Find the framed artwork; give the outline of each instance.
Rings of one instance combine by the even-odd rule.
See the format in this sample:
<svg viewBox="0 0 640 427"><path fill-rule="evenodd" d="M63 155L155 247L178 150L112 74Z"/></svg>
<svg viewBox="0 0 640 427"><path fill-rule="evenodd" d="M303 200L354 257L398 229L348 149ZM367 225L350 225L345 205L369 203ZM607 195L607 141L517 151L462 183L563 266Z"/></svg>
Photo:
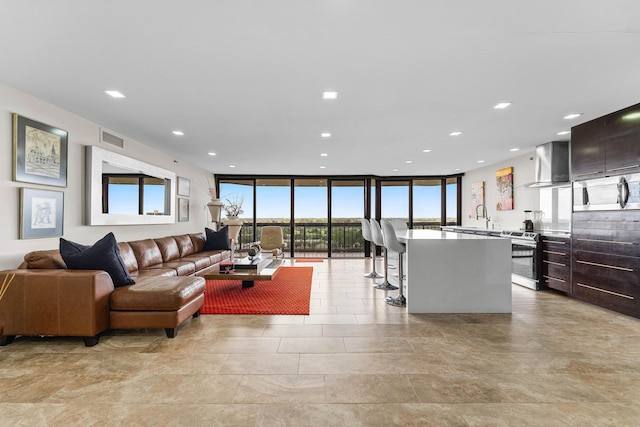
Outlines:
<svg viewBox="0 0 640 427"><path fill-rule="evenodd" d="M181 196L190 196L190 180L187 178L182 177L178 177L178 179L177 194Z"/></svg>
<svg viewBox="0 0 640 427"><path fill-rule="evenodd" d="M181 222L188 222L189 220L189 199L182 198L178 198L178 221Z"/></svg>
<svg viewBox="0 0 640 427"><path fill-rule="evenodd" d="M63 215L64 193L60 191L56 191L27 188L20 188L20 225L19 230L20 232L19 239L58 237L63 235Z"/></svg>
<svg viewBox="0 0 640 427"><path fill-rule="evenodd" d="M63 187L67 187L67 167L68 133L64 130L29 119L13 113L13 177L14 181Z"/></svg>
<svg viewBox="0 0 640 427"><path fill-rule="evenodd" d="M479 181L481 182L476 182L471 184L471 211L470 215L475 218L478 215L477 210L477 206L485 204L484 181Z"/></svg>
<svg viewBox="0 0 640 427"><path fill-rule="evenodd" d="M497 198L496 207L496 211L505 211L514 209L513 186L513 167L509 167L496 171Z"/></svg>

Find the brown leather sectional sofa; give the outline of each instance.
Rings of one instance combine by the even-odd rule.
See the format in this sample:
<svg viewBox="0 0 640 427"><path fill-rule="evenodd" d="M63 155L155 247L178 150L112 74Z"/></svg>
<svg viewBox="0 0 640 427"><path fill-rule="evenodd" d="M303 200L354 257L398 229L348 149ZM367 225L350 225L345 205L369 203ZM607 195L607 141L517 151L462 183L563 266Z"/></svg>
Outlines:
<svg viewBox="0 0 640 427"><path fill-rule="evenodd" d="M0 302L0 326L3 330L0 345L6 345L12 342L17 335L32 335L75 336L84 337L86 346L97 345L100 333L109 328L165 328L168 337L174 337L178 326L190 316L197 316L204 301L205 280L200 276L219 269L219 262L230 259L230 250L204 250L206 237L202 232L161 238L118 243L121 257L135 284L116 288L107 272L99 270L68 270L58 250L35 251L25 255L24 261L18 269L0 272L0 279L15 274L15 278Z"/></svg>

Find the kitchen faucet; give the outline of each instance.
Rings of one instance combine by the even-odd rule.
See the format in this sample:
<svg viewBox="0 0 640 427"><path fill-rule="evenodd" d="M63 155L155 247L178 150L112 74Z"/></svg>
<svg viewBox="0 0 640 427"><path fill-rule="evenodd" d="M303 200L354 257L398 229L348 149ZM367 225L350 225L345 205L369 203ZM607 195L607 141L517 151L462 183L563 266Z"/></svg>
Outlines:
<svg viewBox="0 0 640 427"><path fill-rule="evenodd" d="M489 223L491 219L488 216L487 209L485 205L483 204L478 204L476 207L476 221L480 218L485 218L485 225L486 229L489 229ZM478 215L478 208L482 207L482 215Z"/></svg>

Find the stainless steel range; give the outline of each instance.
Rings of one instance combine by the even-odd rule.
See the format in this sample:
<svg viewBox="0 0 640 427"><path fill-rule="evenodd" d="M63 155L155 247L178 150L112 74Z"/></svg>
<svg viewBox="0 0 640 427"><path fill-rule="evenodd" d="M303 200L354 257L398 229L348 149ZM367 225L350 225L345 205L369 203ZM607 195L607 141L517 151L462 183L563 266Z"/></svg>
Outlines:
<svg viewBox="0 0 640 427"><path fill-rule="evenodd" d="M539 233L534 232L516 231L503 231L499 236L511 239L511 260L512 282L525 287L536 290L540 289L541 262L542 254L541 247L539 243Z"/></svg>

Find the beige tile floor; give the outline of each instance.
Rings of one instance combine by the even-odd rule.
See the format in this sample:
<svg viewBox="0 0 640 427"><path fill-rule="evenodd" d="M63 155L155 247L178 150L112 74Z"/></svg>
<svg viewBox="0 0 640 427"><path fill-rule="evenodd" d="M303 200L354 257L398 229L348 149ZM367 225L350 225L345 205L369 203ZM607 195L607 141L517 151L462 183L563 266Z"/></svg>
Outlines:
<svg viewBox="0 0 640 427"><path fill-rule="evenodd" d="M361 276L369 270L369 260L333 259L314 266L310 316L202 316L183 325L175 339L167 339L161 330L109 331L94 348L85 348L80 338L18 338L12 345L0 348L0 426L78 426L101 425L152 426L622 426L640 426L640 320L573 300L552 292L537 292L513 286L513 314L472 314L412 315L384 303L385 292L372 289L372 281Z"/></svg>

